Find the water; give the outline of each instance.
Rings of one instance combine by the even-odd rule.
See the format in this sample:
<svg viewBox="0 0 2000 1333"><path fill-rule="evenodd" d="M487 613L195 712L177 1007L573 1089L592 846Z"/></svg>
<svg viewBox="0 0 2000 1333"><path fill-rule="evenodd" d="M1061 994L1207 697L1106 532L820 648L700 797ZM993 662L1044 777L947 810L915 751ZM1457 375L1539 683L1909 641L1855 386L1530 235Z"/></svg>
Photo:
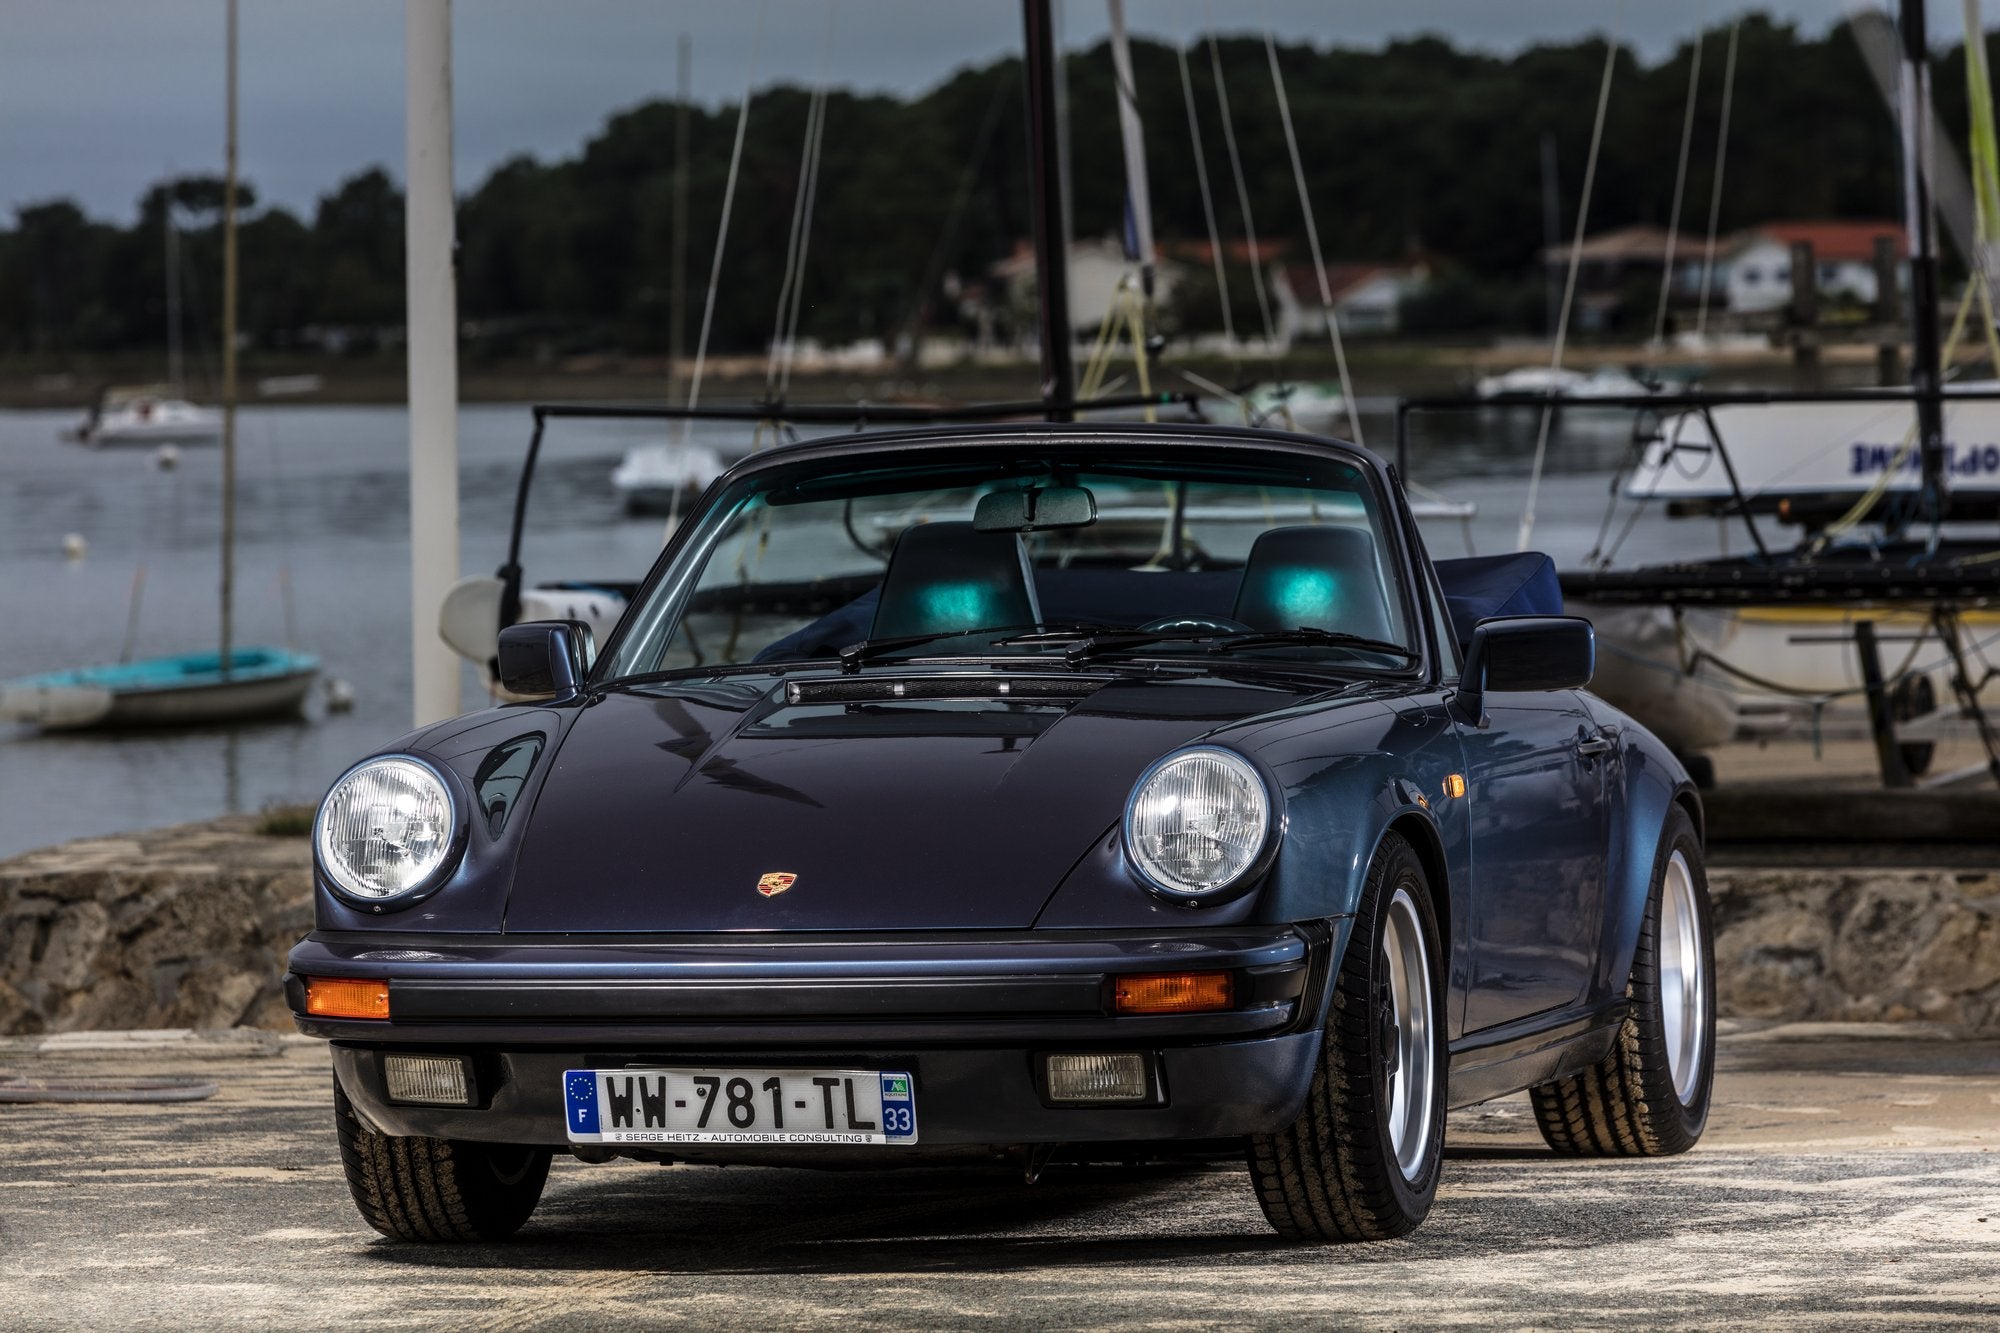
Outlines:
<svg viewBox="0 0 2000 1333"><path fill-rule="evenodd" d="M316 693L308 719L185 732L45 735L0 726L0 857L72 838L149 827L316 798L347 764L410 728L410 628L405 411L400 407L255 407L239 413L237 643L289 643L320 656L324 674L353 686L353 711L330 715ZM76 412L0 412L0 679L119 658L137 571L145 571L132 649L139 657L212 648L217 640L220 504L219 450L184 446L177 470L158 470L147 449L91 451L58 442ZM637 578L657 554L663 523L623 517L607 476L628 444L665 438L662 424L557 422L551 425L530 508L524 560L530 578ZM1478 501L1481 512L1465 532L1456 521L1425 524L1435 556L1513 549L1536 432L1533 414L1420 418L1411 455L1413 477L1448 496ZM524 406L478 404L460 412L462 571L486 574L502 563L514 491L531 424ZM1627 426L1615 418L1575 413L1552 438L1534 544L1571 563L1592 549L1613 471L1626 451ZM1623 559L1685 554L1693 525L1645 522L1626 544ZM718 426L696 434L729 457L748 443L742 427ZM1393 437L1388 415L1366 414L1367 437L1387 452ZM62 539L74 532L89 543L83 560L65 559ZM462 700L469 709L486 701L469 667Z"/></svg>

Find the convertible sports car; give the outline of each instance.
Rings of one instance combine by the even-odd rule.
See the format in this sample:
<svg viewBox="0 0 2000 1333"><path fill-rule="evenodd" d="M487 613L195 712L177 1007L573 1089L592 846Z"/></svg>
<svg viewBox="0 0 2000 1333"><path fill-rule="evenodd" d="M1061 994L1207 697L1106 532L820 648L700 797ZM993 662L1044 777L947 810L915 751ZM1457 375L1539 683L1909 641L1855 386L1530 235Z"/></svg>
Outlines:
<svg viewBox="0 0 2000 1333"><path fill-rule="evenodd" d="M580 1158L872 1167L984 1159L1037 1173L1047 1162L1244 1153L1264 1215L1287 1238L1358 1241L1407 1233L1433 1204L1447 1109L1527 1089L1550 1147L1582 1156L1677 1154L1703 1132L1713 1069L1713 981L1699 801L1685 771L1650 734L1591 695L1592 628L1563 617L1546 557L1431 563L1393 471L1366 451L1320 438L1219 427L1041 424L847 437L763 451L721 477L680 528L600 654L578 622L532 622L503 631L497 672L517 702L423 729L353 767L333 785L316 818L317 929L292 951L286 989L302 1030L333 1042L336 1126L354 1200L374 1228L405 1240L495 1239L527 1221L558 1149Z"/></svg>

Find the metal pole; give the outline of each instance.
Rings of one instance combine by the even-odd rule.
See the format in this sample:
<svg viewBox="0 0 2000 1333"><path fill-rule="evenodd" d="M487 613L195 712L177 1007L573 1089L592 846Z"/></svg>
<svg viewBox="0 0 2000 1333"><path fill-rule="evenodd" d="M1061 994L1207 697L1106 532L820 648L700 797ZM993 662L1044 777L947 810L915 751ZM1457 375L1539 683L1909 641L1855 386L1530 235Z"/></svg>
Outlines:
<svg viewBox="0 0 2000 1333"><path fill-rule="evenodd" d="M689 177L691 86L691 43L684 33L678 43L675 139L675 159L672 202L672 251L669 299L669 363L667 396L670 401L680 398L680 369L685 349L685 279L689 217L688 189Z"/></svg>
<svg viewBox="0 0 2000 1333"><path fill-rule="evenodd" d="M1067 284L1067 256L1063 242L1064 191L1059 166L1060 155L1055 113L1054 44L1049 0L1023 0L1026 83L1042 374L1041 392L1049 420L1070 420L1075 381Z"/></svg>
<svg viewBox="0 0 2000 1333"><path fill-rule="evenodd" d="M413 717L419 727L460 712L459 663L437 632L438 609L458 575L457 386L450 0L406 0L406 238L411 546Z"/></svg>
<svg viewBox="0 0 2000 1333"><path fill-rule="evenodd" d="M235 531L238 267L236 221L238 170L238 0L227 0L225 190L223 204L223 286L221 471L222 519L220 587L220 671L226 679L231 671L233 640L233 570Z"/></svg>
<svg viewBox="0 0 2000 1333"><path fill-rule="evenodd" d="M181 322L181 305L178 234L174 214L174 206L171 182L163 201L163 217L165 232L168 356L168 381L177 396L184 392L184 364Z"/></svg>
<svg viewBox="0 0 2000 1333"><path fill-rule="evenodd" d="M1900 11L1903 65L1899 94L1906 218L1909 239L1913 330L1911 384L1916 393L1916 411L1920 444L1922 517L1927 522L1936 522L1945 515L1947 483L1942 411L1940 399L1939 290L1929 183L1929 72L1924 0L1901 0Z"/></svg>

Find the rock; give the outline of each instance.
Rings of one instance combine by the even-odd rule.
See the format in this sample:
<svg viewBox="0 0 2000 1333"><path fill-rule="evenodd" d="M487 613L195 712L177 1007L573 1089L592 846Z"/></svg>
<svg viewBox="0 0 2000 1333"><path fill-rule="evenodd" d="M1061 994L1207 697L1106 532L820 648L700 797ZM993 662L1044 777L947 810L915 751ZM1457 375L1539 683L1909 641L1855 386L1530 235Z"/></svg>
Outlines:
<svg viewBox="0 0 2000 1333"><path fill-rule="evenodd" d="M286 952L312 925L310 854L306 838L258 836L252 815L121 837L88 839L0 862L0 1035L112 1028L227 1028L244 1022L290 1029L279 988Z"/></svg>
<svg viewBox="0 0 2000 1333"><path fill-rule="evenodd" d="M1710 867L1710 888L1715 902L1718 1008L1723 1014L1797 1021L1931 1021L1969 1032L2000 1032L2000 873L1914 868L1814 868L1781 869Z"/></svg>
<svg viewBox="0 0 2000 1333"><path fill-rule="evenodd" d="M288 1031L292 1025L280 989L285 954L312 923L310 855L306 838L257 836L251 815L121 837L89 839L0 862L0 1035L114 1028L223 1028L244 1024ZM1793 1021L1930 1021L1972 1032L2000 1033L2000 873L1936 869L1724 868L1709 870L1715 911L1718 1009L1722 1015Z"/></svg>

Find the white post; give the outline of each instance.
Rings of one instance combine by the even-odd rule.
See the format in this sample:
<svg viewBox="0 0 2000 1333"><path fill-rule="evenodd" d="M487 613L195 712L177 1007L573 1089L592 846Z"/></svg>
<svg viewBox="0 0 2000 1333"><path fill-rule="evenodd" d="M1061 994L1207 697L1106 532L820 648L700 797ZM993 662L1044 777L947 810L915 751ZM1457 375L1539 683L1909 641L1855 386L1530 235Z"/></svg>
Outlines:
<svg viewBox="0 0 2000 1333"><path fill-rule="evenodd" d="M415 725L422 726L460 713L460 666L438 633L438 616L444 597L458 577L457 385L450 0L406 0L406 226L408 403L410 427L410 475L413 707Z"/></svg>

